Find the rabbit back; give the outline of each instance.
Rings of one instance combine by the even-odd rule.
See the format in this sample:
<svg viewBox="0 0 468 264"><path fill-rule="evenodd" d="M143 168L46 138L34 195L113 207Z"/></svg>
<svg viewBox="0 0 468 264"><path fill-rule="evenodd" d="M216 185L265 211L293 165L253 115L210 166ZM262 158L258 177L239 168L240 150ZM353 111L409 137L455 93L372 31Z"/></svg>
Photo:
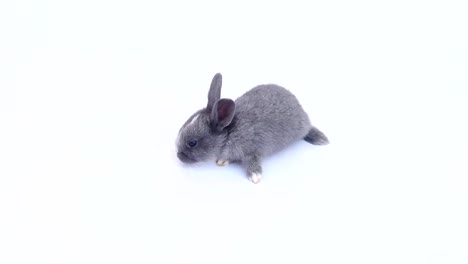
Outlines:
<svg viewBox="0 0 468 264"><path fill-rule="evenodd" d="M296 97L289 90L277 85L270 84L266 85L260 85L250 90L236 100L236 112L232 124L228 128L229 130L224 151L229 153L225 153L221 156L242 160L242 157L246 155L256 155L263 156L271 154L284 148L295 141L303 139L308 133L312 127L308 115L303 109Z"/></svg>

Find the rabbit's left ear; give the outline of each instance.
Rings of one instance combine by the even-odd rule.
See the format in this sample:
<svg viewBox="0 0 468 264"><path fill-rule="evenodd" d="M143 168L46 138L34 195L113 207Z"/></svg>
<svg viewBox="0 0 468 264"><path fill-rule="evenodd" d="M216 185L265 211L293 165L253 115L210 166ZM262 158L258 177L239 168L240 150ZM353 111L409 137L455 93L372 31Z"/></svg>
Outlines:
<svg viewBox="0 0 468 264"><path fill-rule="evenodd" d="M222 82L222 75L219 73L217 73L213 78L211 83L208 95L208 99L207 108L208 111L212 111L214 105L220 98Z"/></svg>
<svg viewBox="0 0 468 264"><path fill-rule="evenodd" d="M232 121L234 116L235 110L235 104L233 100L229 99L220 99L214 103L213 109L212 109L210 117L212 126L215 130L220 131L229 125Z"/></svg>

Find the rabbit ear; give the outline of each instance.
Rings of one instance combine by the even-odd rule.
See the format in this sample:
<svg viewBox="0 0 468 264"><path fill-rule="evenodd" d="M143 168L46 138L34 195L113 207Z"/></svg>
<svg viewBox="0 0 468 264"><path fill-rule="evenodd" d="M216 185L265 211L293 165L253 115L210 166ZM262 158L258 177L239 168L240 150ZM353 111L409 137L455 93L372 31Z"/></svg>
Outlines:
<svg viewBox="0 0 468 264"><path fill-rule="evenodd" d="M214 129L218 131L220 131L230 124L232 121L234 116L235 110L235 104L233 100L229 99L221 99L217 101L216 101L213 107L210 118L211 118L211 124Z"/></svg>
<svg viewBox="0 0 468 264"><path fill-rule="evenodd" d="M212 110L214 105L220 98L222 82L222 75L219 73L218 73L213 77L208 95L208 99L207 110L210 111Z"/></svg>

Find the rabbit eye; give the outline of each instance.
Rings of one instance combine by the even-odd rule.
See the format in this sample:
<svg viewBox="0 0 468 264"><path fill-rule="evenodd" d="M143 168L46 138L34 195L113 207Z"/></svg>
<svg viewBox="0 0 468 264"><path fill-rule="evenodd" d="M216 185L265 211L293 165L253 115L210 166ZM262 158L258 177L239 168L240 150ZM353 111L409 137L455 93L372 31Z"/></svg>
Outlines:
<svg viewBox="0 0 468 264"><path fill-rule="evenodd" d="M188 147L192 148L196 146L198 142L195 140L191 140L187 142Z"/></svg>

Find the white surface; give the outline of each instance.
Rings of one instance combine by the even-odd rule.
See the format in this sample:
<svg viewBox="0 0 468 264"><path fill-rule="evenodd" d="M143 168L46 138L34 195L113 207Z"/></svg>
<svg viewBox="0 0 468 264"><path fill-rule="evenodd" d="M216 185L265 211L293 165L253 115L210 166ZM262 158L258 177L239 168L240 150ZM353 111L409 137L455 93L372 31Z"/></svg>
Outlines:
<svg viewBox="0 0 468 264"><path fill-rule="evenodd" d="M274 263L451 263L468 263L468 132L467 125L468 103L468 11L466 1L392 1L382 5L379 1L308 2L288 1L283 4L270 2L233 1L229 3L194 1L32 1L1 1L0 10L0 263ZM236 97L257 84L274 82L287 87L298 96L316 126L324 131L331 141L330 146L316 147L302 141L264 162L264 178L258 185L252 184L238 165L219 167L213 162L183 167L175 157L175 141L178 129L190 114L205 105L209 82L216 71L224 74L223 97Z"/></svg>

